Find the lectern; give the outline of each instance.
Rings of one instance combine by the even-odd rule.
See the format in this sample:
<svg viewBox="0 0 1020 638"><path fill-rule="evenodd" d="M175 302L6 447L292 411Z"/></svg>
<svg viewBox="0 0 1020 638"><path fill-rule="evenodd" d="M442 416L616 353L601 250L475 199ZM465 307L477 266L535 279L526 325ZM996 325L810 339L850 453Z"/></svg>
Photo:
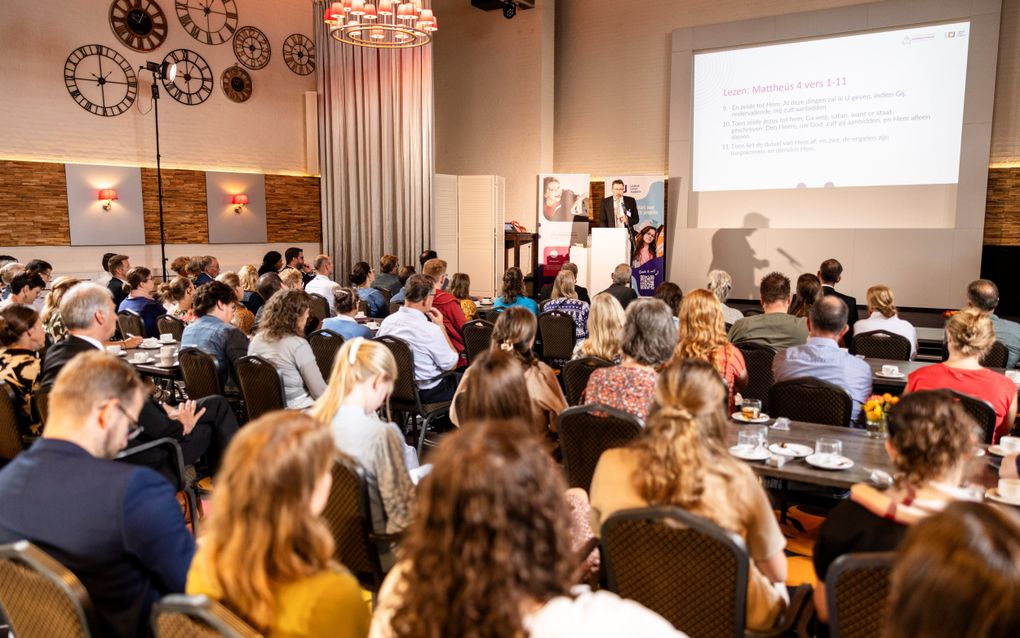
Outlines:
<svg viewBox="0 0 1020 638"><path fill-rule="evenodd" d="M614 268L621 263L630 264L628 251L629 241L627 228L592 228L591 233L591 245L589 253L589 260L590 272L589 277L591 294L595 294L609 287L612 283L611 275Z"/></svg>

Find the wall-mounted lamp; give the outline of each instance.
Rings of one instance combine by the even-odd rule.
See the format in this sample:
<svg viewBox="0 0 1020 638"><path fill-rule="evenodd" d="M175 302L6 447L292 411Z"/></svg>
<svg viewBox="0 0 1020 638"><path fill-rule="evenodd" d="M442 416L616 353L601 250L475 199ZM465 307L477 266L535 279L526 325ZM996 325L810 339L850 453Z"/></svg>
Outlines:
<svg viewBox="0 0 1020 638"><path fill-rule="evenodd" d="M107 211L111 210L112 205L112 201L118 200L118 195L116 189L103 189L99 191L98 199L103 202L102 208Z"/></svg>
<svg viewBox="0 0 1020 638"><path fill-rule="evenodd" d="M234 210L235 214L239 214L243 211L244 206L248 204L248 196L245 194L235 194L232 198L232 202L235 206Z"/></svg>

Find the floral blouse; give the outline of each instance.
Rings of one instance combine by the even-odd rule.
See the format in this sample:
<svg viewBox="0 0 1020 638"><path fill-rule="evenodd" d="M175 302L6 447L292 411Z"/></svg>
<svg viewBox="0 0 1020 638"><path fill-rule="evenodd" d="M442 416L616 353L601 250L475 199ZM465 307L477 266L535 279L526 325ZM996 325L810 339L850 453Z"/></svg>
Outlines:
<svg viewBox="0 0 1020 638"><path fill-rule="evenodd" d="M18 428L23 440L30 440L41 435L42 425L33 416L32 408L33 386L40 372L41 363L36 353L30 350L7 348L0 351L0 379L8 384L15 396L15 409Z"/></svg>
<svg viewBox="0 0 1020 638"><path fill-rule="evenodd" d="M658 376L654 370L629 366L614 366L594 370L590 376L582 397L582 404L597 403L633 414L643 420L647 418L654 401L654 394Z"/></svg>
<svg viewBox="0 0 1020 638"><path fill-rule="evenodd" d="M179 319L185 323L185 325L189 325L195 321L197 317L191 309L187 310L183 310L175 303L170 305L169 311L171 315Z"/></svg>
<svg viewBox="0 0 1020 638"><path fill-rule="evenodd" d="M469 298L459 300L462 311L467 322L478 318L478 313L477 304Z"/></svg>

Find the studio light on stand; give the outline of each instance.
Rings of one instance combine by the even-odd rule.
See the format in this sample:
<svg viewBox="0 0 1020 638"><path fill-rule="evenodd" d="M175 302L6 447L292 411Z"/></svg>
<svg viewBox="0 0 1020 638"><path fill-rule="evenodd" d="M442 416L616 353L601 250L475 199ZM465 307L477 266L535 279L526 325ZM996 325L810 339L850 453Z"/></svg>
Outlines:
<svg viewBox="0 0 1020 638"><path fill-rule="evenodd" d="M153 76L151 92L155 117L157 176L161 262L161 269L163 281L167 281L167 264L164 219L164 201L161 171L160 140L160 134L158 114L159 93L158 82L164 78L173 83L177 72L177 65L166 62L159 63L149 61L139 70L151 72Z"/></svg>

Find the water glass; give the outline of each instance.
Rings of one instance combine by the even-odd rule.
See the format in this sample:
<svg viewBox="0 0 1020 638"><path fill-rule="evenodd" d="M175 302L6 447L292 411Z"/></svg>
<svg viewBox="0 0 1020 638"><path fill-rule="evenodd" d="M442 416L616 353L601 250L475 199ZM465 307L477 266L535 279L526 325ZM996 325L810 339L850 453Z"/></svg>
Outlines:
<svg viewBox="0 0 1020 638"><path fill-rule="evenodd" d="M837 457L842 456L842 443L839 439L820 438L816 440L815 449L815 454L824 462L832 461Z"/></svg>
<svg viewBox="0 0 1020 638"><path fill-rule="evenodd" d="M761 427L753 427L741 430L738 434L738 445L743 449L747 449L751 450L767 447L767 432L765 428Z"/></svg>

